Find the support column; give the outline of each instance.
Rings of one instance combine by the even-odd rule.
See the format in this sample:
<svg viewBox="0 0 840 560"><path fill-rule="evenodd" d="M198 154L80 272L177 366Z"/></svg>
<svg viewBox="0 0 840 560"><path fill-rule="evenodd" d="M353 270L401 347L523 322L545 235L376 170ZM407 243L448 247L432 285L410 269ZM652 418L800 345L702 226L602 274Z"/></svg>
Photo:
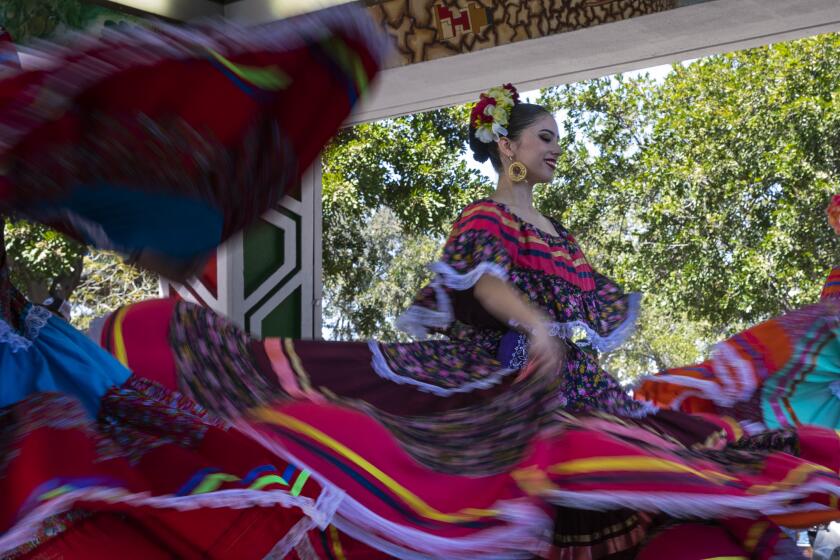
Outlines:
<svg viewBox="0 0 840 560"><path fill-rule="evenodd" d="M304 175L298 189L294 189L274 208L270 210L250 229L231 239L220 248L202 275L182 285L161 281L161 291L164 296L175 294L188 301L205 305L226 316L255 336L281 336L299 338L321 338L321 278L321 183L320 160Z"/></svg>

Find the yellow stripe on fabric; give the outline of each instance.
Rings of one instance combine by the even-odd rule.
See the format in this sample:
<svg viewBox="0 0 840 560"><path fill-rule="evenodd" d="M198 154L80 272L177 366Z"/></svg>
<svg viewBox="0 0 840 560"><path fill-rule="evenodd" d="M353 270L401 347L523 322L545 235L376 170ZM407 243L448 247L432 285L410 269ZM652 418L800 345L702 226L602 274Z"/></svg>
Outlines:
<svg viewBox="0 0 840 560"><path fill-rule="evenodd" d="M292 367L298 377L299 383L304 392L311 391L312 387L309 381L309 377L301 361L294 348L294 344L292 339L286 338L283 341L284 347Z"/></svg>
<svg viewBox="0 0 840 560"><path fill-rule="evenodd" d="M335 556L337 560L346 560L346 556L344 555L342 546L341 545L338 532L336 528L331 524L328 529L331 543L332 547L332 552Z"/></svg>
<svg viewBox="0 0 840 560"><path fill-rule="evenodd" d="M278 91L289 86L291 79L283 72L275 66L267 67L254 67L236 64L232 62L211 48L207 51L223 66L239 78L248 82L262 89L272 91Z"/></svg>
<svg viewBox="0 0 840 560"><path fill-rule="evenodd" d="M744 541L744 547L748 552L752 553L755 549L760 539L769 526L769 523L763 521L759 521L751 526Z"/></svg>
<svg viewBox="0 0 840 560"><path fill-rule="evenodd" d="M752 486L747 489L747 492L751 494L764 494L787 487L801 485L806 478L815 472L823 472L835 474L834 471L822 465L810 463L803 463L788 473L783 480L770 484L765 485L761 484Z"/></svg>
<svg viewBox="0 0 840 560"><path fill-rule="evenodd" d="M553 257L562 259L570 262L575 267L588 263L587 259L583 256L573 260L573 256L569 252L554 248L541 238L532 235L520 233L518 236L520 243L527 243L540 245L548 248L547 252ZM504 216L501 210L495 207L479 206L466 211L461 217L461 221L478 212L488 212L495 215L507 226L518 231L520 230L520 225Z"/></svg>
<svg viewBox="0 0 840 560"><path fill-rule="evenodd" d="M744 433L743 429L737 421L733 418L729 416L722 416L721 419L730 427L733 432L734 441L738 441L742 438Z"/></svg>
<svg viewBox="0 0 840 560"><path fill-rule="evenodd" d="M252 417L263 422L281 425L316 441L341 455L372 476L418 512L427 518L449 523L453 523L476 520L481 518L498 516L500 512L495 510L468 508L453 514L443 513L432 507L381 470L354 451L316 428L300 420L269 408L255 408L250 411Z"/></svg>
<svg viewBox="0 0 840 560"><path fill-rule="evenodd" d="M547 476L545 472L534 466L530 466L522 469L518 469L511 472L511 477L516 481L520 488L530 495L539 496L550 490L557 488Z"/></svg>
<svg viewBox="0 0 840 560"><path fill-rule="evenodd" d="M39 500L45 501L59 496L67 493L75 489L72 485L63 485L50 491L44 493L39 496Z"/></svg>
<svg viewBox="0 0 840 560"><path fill-rule="evenodd" d="M345 42L339 37L332 37L328 40L323 42L322 45L327 52L329 52L345 73L352 76L354 82L359 92L364 92L367 88L368 82L368 78L361 60L356 52L349 48Z"/></svg>
<svg viewBox="0 0 840 560"><path fill-rule="evenodd" d="M509 214L491 203L485 203L469 209L462 214L459 222L463 221L475 214L481 212L486 212L494 215L505 225L519 232L521 232L521 226L523 225ZM538 237L526 233L518 233L520 242L534 242L546 245L545 241Z"/></svg>
<svg viewBox="0 0 840 560"><path fill-rule="evenodd" d="M123 306L118 311L113 323L114 353L115 356L120 363L126 367L129 367L127 352L123 335L123 323L127 310L127 306Z"/></svg>
<svg viewBox="0 0 840 560"><path fill-rule="evenodd" d="M677 462L651 457L627 456L625 457L597 457L573 460L551 466L548 472L556 474L575 474L608 471L670 472L681 472L695 475L717 483L724 481L733 481L738 479L713 471L701 471Z"/></svg>
<svg viewBox="0 0 840 560"><path fill-rule="evenodd" d="M479 212L488 212L493 214L498 217L503 224L515 230L519 230L519 224L505 215L499 208L488 204L483 204L474 207L464 212L461 217L460 222Z"/></svg>
<svg viewBox="0 0 840 560"><path fill-rule="evenodd" d="M567 260L571 261L571 263L570 263L573 267L577 268L583 265L587 265L589 264L586 258L582 257L578 259L572 261L571 257L570 256ZM557 256L554 252L553 255Z"/></svg>

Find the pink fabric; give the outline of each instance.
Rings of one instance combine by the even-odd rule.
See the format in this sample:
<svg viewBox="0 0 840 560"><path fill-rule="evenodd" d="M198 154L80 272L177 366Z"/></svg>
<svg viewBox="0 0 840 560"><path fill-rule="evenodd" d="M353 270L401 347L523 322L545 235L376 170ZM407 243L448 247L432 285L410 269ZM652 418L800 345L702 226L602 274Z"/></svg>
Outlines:
<svg viewBox="0 0 840 560"><path fill-rule="evenodd" d="M129 306L122 321L118 315L111 323L111 327L106 335L111 341L112 346L116 342L114 339L117 329L121 327L126 353L129 359L129 366L135 374L159 383L172 391L178 389L175 363L169 343L169 328L176 299L171 298L145 301Z"/></svg>

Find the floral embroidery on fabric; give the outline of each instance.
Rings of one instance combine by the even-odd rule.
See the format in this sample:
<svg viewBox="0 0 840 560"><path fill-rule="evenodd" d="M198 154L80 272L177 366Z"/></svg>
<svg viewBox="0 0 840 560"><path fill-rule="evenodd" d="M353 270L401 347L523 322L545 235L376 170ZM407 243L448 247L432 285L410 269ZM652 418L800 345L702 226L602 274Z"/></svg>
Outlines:
<svg viewBox="0 0 840 560"><path fill-rule="evenodd" d="M8 345L12 352L17 352L29 349L32 343L32 341L14 330L9 323L4 320L0 319L0 344L4 344Z"/></svg>
<svg viewBox="0 0 840 560"><path fill-rule="evenodd" d="M485 199L467 207L454 225L440 261L431 267L438 274L433 282L421 290L414 303L397 325L415 334L436 333L449 340L430 340L405 344L383 344L371 342L374 368L381 377L400 383L407 383L441 396L487 388L511 372L521 369L527 363L527 337L520 336L510 354L500 362L500 346L509 328L490 315L473 297L472 288L483 274L492 274L509 282L549 315L551 334L582 346L590 345L600 351L612 350L631 334L638 305L638 297L625 294L610 280L592 270L572 235L559 224L553 221L558 235L550 235L520 220L503 205ZM644 414L643 408L632 401L612 378L600 369L595 358L581 351L569 353L556 404L576 410L599 408L631 414Z"/></svg>
<svg viewBox="0 0 840 560"><path fill-rule="evenodd" d="M450 410L439 414L409 417L386 413L360 401L354 401L353 405L378 419L394 436L411 456L426 466L437 471L462 475L483 475L501 472L519 460L535 436L552 423L552 416L557 406L556 391L560 382L559 378L533 379L512 385L501 395L473 406Z"/></svg>
<svg viewBox="0 0 840 560"><path fill-rule="evenodd" d="M744 437L730 446L731 448L740 450L757 452L776 451L786 453L795 456L800 456L800 445L799 436L795 429L780 429Z"/></svg>
<svg viewBox="0 0 840 560"><path fill-rule="evenodd" d="M24 326L26 337L30 340L37 338L42 328L46 325L48 321L53 315L49 309L41 306L31 305L25 314L24 322Z"/></svg>
<svg viewBox="0 0 840 560"><path fill-rule="evenodd" d="M374 356L373 366L379 375L396 382L416 385L422 390L443 396L456 392L463 392L488 387L499 382L501 378L516 370L504 366L495 357L495 348L483 346L475 340L468 344L458 341L449 341L439 340L410 343L384 344L373 341L370 346Z"/></svg>
<svg viewBox="0 0 840 560"><path fill-rule="evenodd" d="M18 454L18 447L26 436L43 428L53 428L63 430L80 430L96 441L104 442L95 431L93 424L79 401L70 396L56 393L36 393L25 399L0 410L0 477L5 468Z"/></svg>
<svg viewBox="0 0 840 560"><path fill-rule="evenodd" d="M518 335L516 343L511 358L509 367L518 370L523 368L527 363L527 337L524 335Z"/></svg>
<svg viewBox="0 0 840 560"><path fill-rule="evenodd" d="M600 367L595 356L580 349L573 345L569 345L563 376L563 381L558 393L558 405L565 410L572 413L588 411L602 411L611 414L633 416L644 415L650 411L650 406L645 403L633 400L618 383L617 381Z"/></svg>
<svg viewBox="0 0 840 560"><path fill-rule="evenodd" d="M285 395L276 376L270 375L256 365L252 360L250 348L254 340L238 327L217 314L195 305L180 301L174 310L170 333L170 342L175 358L179 383L183 392L217 416L223 418L242 410L260 406Z"/></svg>
<svg viewBox="0 0 840 560"><path fill-rule="evenodd" d="M195 446L200 442L209 426L224 427L224 423L213 417L200 406L180 393L169 390L149 380L132 376L123 385L114 387L104 396L98 421L101 432L111 438L119 445L119 454L135 462L151 449L168 444L175 444L187 447Z"/></svg>
<svg viewBox="0 0 840 560"><path fill-rule="evenodd" d="M464 474L485 474L502 470L518 460L532 438L544 428L557 424L557 411L570 415L596 412L642 419L653 411L648 404L633 400L616 381L599 367L596 357L571 344L564 370L554 377L511 384L502 395L477 405L420 417L387 414L361 401L352 401L353 406L364 410L384 424L415 459L435 470ZM498 344L498 338L474 331L462 325L459 333L467 337L459 346L447 341L426 341L405 345L383 345L383 353L387 358L399 353L402 346L405 354L423 355L432 361L437 352L448 352L455 356L459 348L464 352L473 349L469 359L475 359L484 364L499 364L486 350ZM426 364L421 372L418 366L408 370L433 381L433 367ZM452 373L441 368L436 375L443 380Z"/></svg>
<svg viewBox="0 0 840 560"><path fill-rule="evenodd" d="M3 559L12 560L23 557L30 553L47 541L60 535L69 529L75 524L92 516L90 512L83 510L70 510L70 511L50 517L43 521L35 537L27 543L7 552Z"/></svg>
<svg viewBox="0 0 840 560"><path fill-rule="evenodd" d="M513 259L498 237L489 231L481 230L468 230L450 237L444 248L441 261L449 265L459 274L467 273L484 263L491 263L496 265L504 271L510 271L513 264Z"/></svg>

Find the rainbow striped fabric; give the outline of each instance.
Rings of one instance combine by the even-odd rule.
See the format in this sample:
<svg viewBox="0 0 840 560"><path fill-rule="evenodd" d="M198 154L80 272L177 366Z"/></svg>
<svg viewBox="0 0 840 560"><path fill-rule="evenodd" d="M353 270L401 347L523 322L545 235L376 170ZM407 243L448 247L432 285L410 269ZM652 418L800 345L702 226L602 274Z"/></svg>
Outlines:
<svg viewBox="0 0 840 560"><path fill-rule="evenodd" d="M642 379L635 391L636 397L664 407L691 412L726 412L753 429L795 427L812 424L840 430L840 302L840 268L833 268L822 290L820 302L769 320L735 335L716 346L710 360L692 366L673 368Z"/></svg>
<svg viewBox="0 0 840 560"><path fill-rule="evenodd" d="M820 299L840 298L840 267L834 267L830 272L822 289Z"/></svg>

